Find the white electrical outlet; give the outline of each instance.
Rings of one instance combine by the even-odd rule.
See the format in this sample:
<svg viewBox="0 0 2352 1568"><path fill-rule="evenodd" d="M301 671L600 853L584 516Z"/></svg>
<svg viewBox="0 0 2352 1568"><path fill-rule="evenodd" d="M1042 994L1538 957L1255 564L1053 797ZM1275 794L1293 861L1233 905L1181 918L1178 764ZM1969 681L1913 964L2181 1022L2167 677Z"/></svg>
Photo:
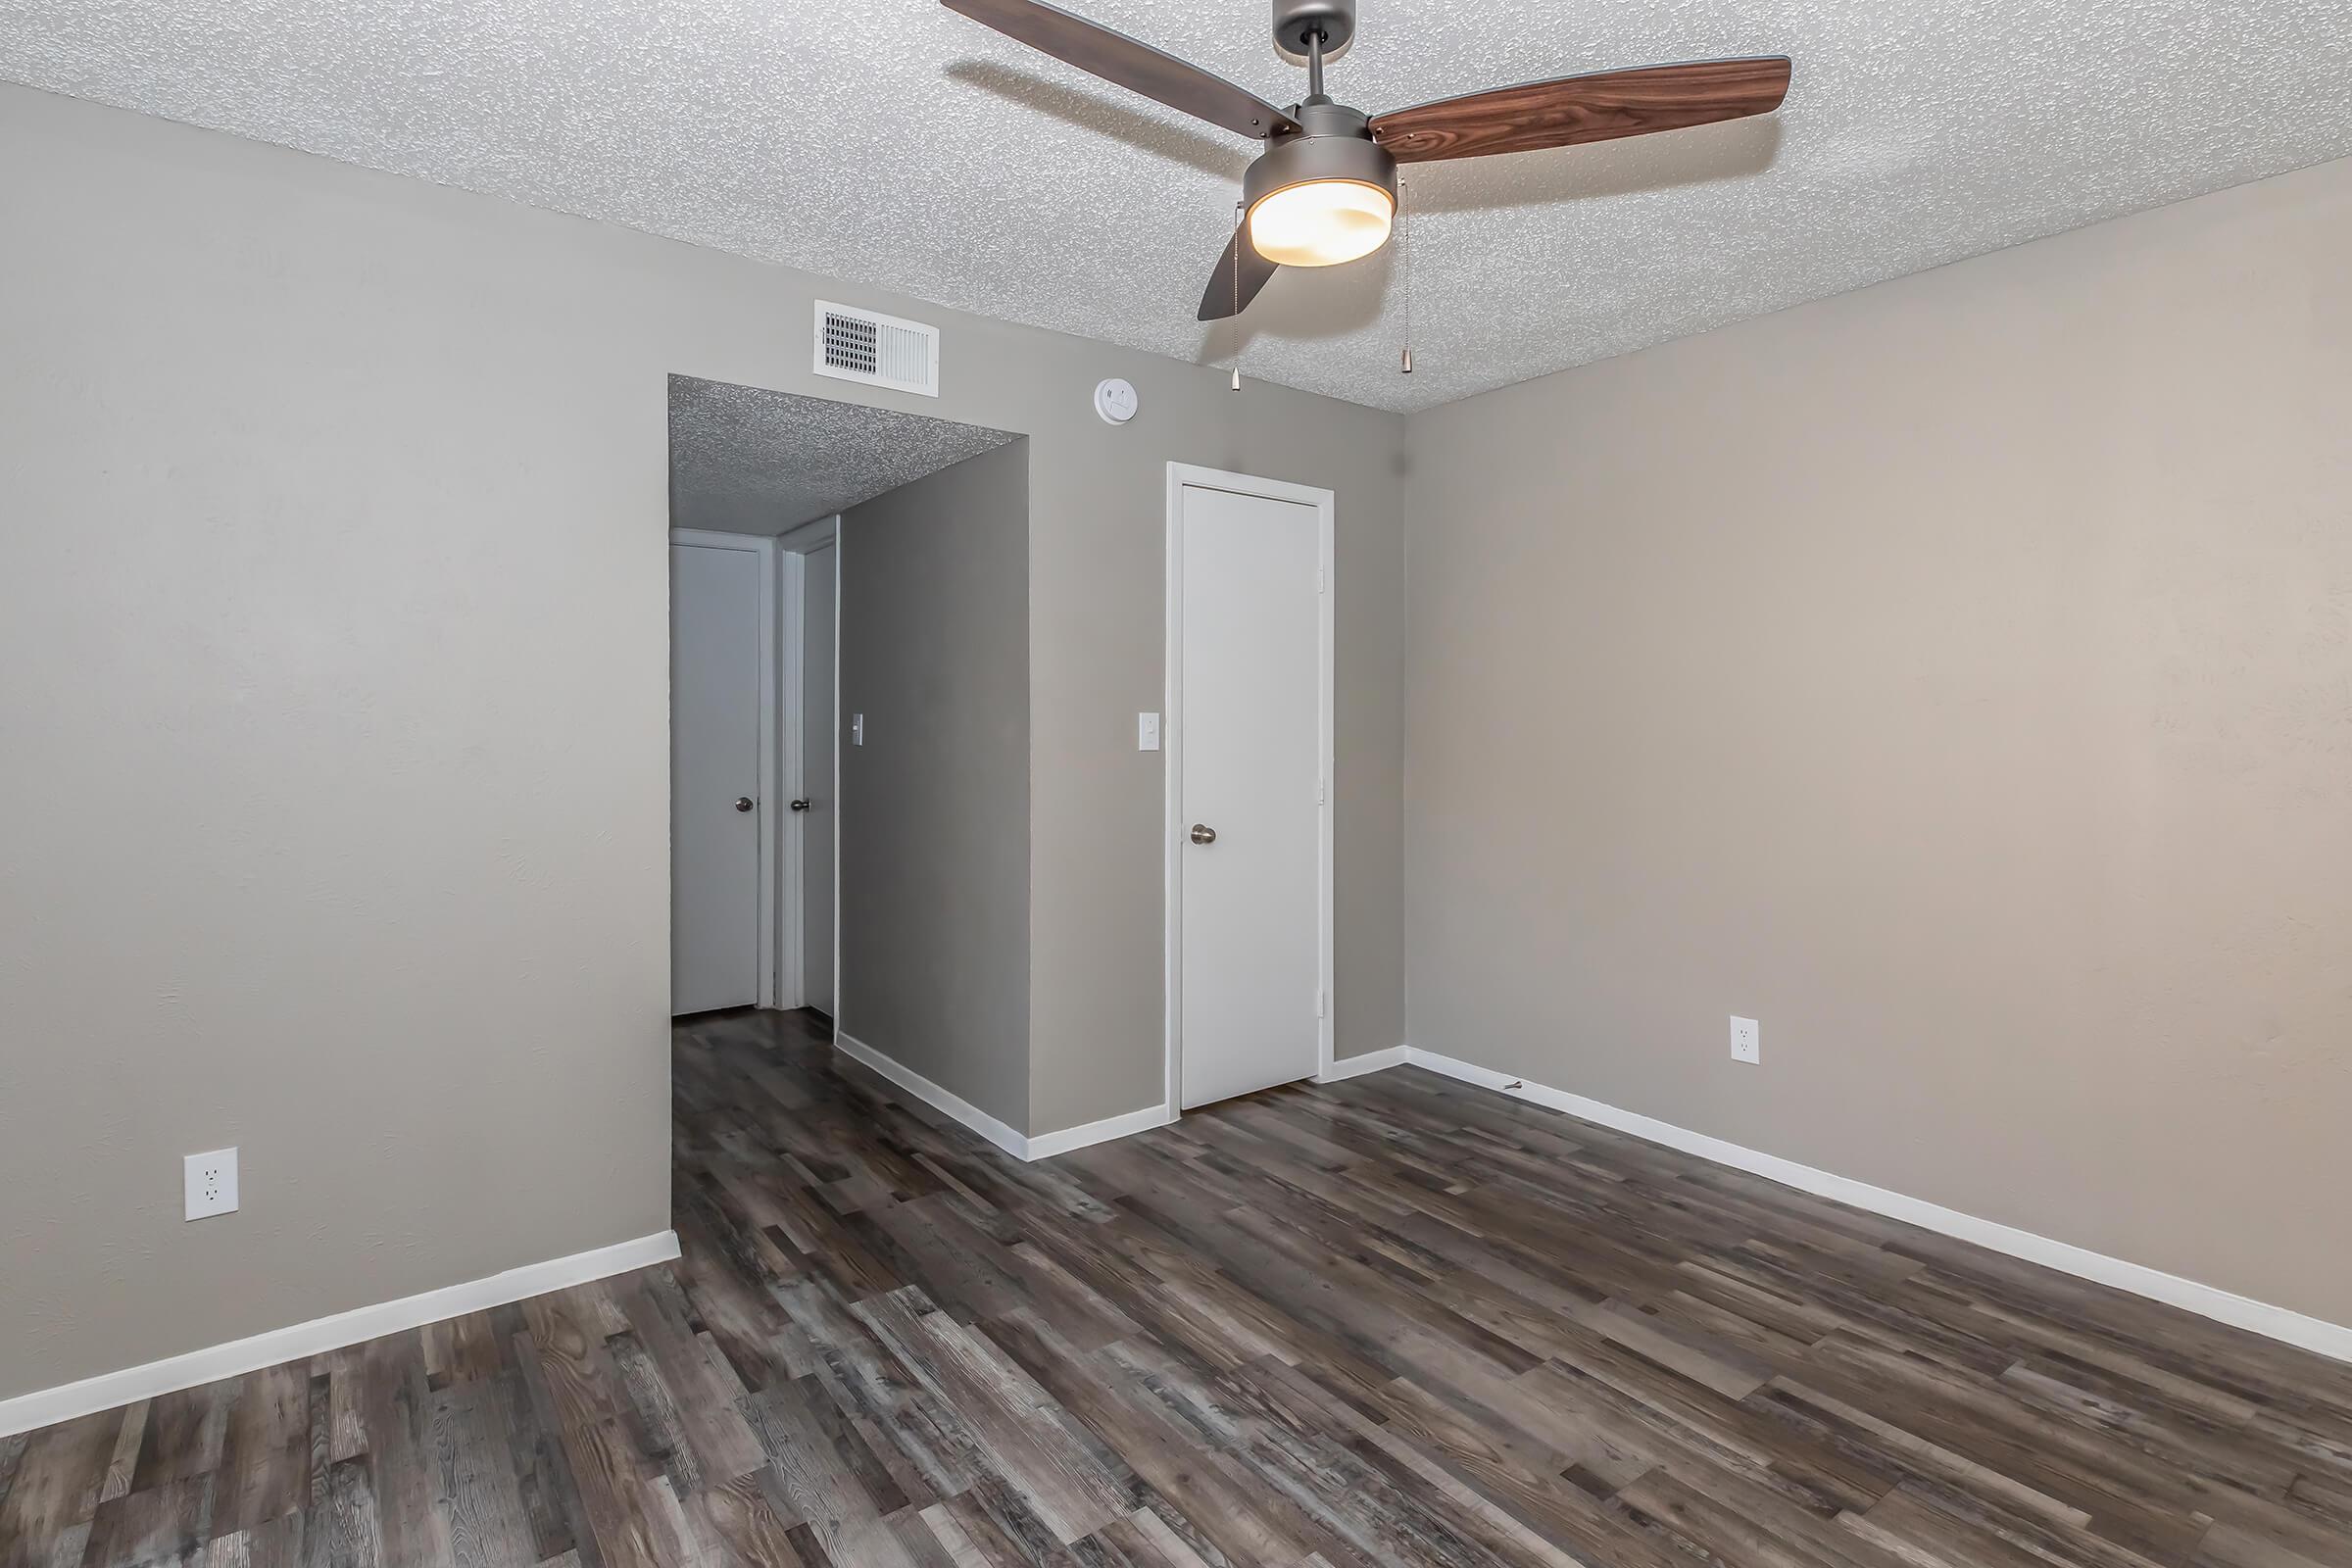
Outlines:
<svg viewBox="0 0 2352 1568"><path fill-rule="evenodd" d="M1760 1026L1755 1019L1732 1016L1730 1020L1730 1053L1733 1059L1747 1063L1760 1064Z"/></svg>
<svg viewBox="0 0 2352 1568"><path fill-rule="evenodd" d="M238 1151L234 1148L184 1156L184 1218L189 1221L234 1211L239 1207L238 1176Z"/></svg>

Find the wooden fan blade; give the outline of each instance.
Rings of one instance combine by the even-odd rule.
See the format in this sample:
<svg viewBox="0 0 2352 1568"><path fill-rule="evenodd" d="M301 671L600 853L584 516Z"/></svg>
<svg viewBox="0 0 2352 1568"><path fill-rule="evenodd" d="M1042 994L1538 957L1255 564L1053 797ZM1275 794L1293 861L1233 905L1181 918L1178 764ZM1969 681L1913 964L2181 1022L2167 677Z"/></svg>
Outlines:
<svg viewBox="0 0 2352 1568"><path fill-rule="evenodd" d="M1265 260L1247 239L1245 230L1237 226L1205 288L1197 318L1205 321L1231 318L1246 309L1280 268L1278 264ZM1235 271L1238 259L1240 273L1237 286Z"/></svg>
<svg viewBox="0 0 2352 1568"><path fill-rule="evenodd" d="M1377 143L1400 162L1432 161L1526 151L1636 136L1768 113L1782 105L1789 83L1792 63L1784 56L1666 65L1592 74L1497 89L1425 104L1373 118L1368 126Z"/></svg>
<svg viewBox="0 0 2352 1568"><path fill-rule="evenodd" d="M1288 115L1250 92L1171 55L1039 0L941 0L950 9L1102 78L1245 136L1261 139L1297 128Z"/></svg>

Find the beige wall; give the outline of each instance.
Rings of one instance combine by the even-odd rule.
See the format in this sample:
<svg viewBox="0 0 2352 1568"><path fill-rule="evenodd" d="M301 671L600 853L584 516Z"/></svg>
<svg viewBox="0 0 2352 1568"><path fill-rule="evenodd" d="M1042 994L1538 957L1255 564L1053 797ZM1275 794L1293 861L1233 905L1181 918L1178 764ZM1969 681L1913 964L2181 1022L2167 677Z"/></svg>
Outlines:
<svg viewBox="0 0 2352 1568"><path fill-rule="evenodd" d="M1028 444L1017 440L891 491L843 514L838 555L840 574L840 1029L1017 1129L1025 1130L1029 1103L1030 818ZM865 745L846 744L852 713L864 715Z"/></svg>
<svg viewBox="0 0 2352 1568"><path fill-rule="evenodd" d="M1789 1158L2340 1322L2352 1322L2352 1266L2338 1198L2352 1183L2352 163L2338 163L1949 268L1447 407L1412 420L1406 888L1412 1042ZM1728 1060L1726 1015L1761 1018L1764 1065Z"/></svg>
<svg viewBox="0 0 2352 1568"><path fill-rule="evenodd" d="M1231 395L1220 372L954 313L859 287L12 86L0 95L0 1397L659 1230L666 1224L666 377L672 372L892 406L1029 434L1033 468L1030 660L1036 771L1033 944L1039 1132L1155 1102L1160 1072L1159 758L1134 752L1134 712L1160 707L1164 463L1176 459L1336 487L1340 495L1340 1028L1349 1051L1402 1037L1397 974L1402 549L1393 470L1402 419L1259 384ZM822 295L943 324L941 398L870 393L809 373L810 299ZM243 1212L191 1226L179 1220L180 1155L227 1143L244 1150ZM1116 430L1091 413L1093 383L1114 373L1139 386L1142 416Z"/></svg>

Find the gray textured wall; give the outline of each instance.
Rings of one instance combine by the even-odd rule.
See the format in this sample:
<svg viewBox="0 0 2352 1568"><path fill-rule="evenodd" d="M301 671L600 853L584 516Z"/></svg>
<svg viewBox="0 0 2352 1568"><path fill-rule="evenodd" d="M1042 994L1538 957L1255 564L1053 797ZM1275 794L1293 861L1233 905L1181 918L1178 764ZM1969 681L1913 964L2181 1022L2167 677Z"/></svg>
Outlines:
<svg viewBox="0 0 2352 1568"><path fill-rule="evenodd" d="M2352 1172L2352 163L2334 164L1998 254L1434 411L1412 421L1407 879L1412 1041L1786 1157L2341 1322L2352 1322L2352 1255L2328 1200ZM1762 1020L1762 1067L1728 1060L1727 1014Z"/></svg>
<svg viewBox="0 0 2352 1568"><path fill-rule="evenodd" d="M841 1029L1015 1128L1028 1130L1030 976L1029 443L1019 440L900 487L842 514L840 649ZM865 745L848 745L850 714L864 714Z"/></svg>
<svg viewBox="0 0 2352 1568"><path fill-rule="evenodd" d="M1045 1131L1155 1102L1160 1079L1159 758L1134 752L1133 713L1160 707L1164 463L1172 458L1338 487L1340 499L1339 1018L1343 1051L1399 1040L1401 524L1394 484L1401 419L1262 385L1230 395L1220 372L961 315L847 284L17 87L0 87L0 1397L661 1229L666 1224L666 377L672 372L884 405L1028 433L1033 466L1031 687L1034 846L1031 982L1040 1089L1027 1125ZM810 300L821 295L943 324L943 397L871 393L809 373ZM226 1143L244 1149L244 1211L192 1226L179 1221L179 1155ZM1119 430L1093 416L1089 390L1107 373L1136 382L1144 413Z"/></svg>

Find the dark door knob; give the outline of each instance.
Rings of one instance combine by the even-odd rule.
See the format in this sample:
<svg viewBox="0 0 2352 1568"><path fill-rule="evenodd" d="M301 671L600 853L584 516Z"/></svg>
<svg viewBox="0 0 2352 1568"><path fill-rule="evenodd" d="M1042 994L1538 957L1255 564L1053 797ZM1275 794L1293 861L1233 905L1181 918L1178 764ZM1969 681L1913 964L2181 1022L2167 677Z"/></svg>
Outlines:
<svg viewBox="0 0 2352 1568"><path fill-rule="evenodd" d="M751 812L756 805L752 798L746 796L737 798L734 803L734 808L739 812Z"/></svg>
<svg viewBox="0 0 2352 1568"><path fill-rule="evenodd" d="M808 810L813 803L808 799L803 798L792 800L789 804L791 810L798 812Z"/></svg>

